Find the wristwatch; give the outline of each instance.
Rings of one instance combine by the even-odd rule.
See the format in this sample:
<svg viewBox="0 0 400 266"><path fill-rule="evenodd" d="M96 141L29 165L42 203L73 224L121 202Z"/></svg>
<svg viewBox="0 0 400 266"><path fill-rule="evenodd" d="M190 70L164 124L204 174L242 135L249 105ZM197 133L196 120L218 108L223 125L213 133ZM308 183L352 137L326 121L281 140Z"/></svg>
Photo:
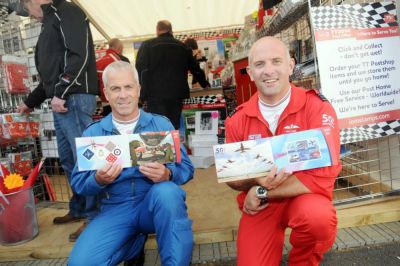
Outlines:
<svg viewBox="0 0 400 266"><path fill-rule="evenodd" d="M256 186L256 195L260 200L260 205L263 205L267 203L268 201L268 191L265 187L261 186Z"/></svg>
<svg viewBox="0 0 400 266"><path fill-rule="evenodd" d="M261 186L256 186L256 196L261 199L264 199L268 197L268 191L265 187Z"/></svg>

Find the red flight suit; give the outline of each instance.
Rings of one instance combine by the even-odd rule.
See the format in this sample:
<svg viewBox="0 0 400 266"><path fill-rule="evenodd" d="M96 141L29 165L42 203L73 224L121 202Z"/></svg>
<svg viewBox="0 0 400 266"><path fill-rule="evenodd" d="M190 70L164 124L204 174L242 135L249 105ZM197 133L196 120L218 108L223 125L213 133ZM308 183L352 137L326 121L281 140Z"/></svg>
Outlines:
<svg viewBox="0 0 400 266"><path fill-rule="evenodd" d="M292 248L289 254L289 265L318 265L326 251L328 251L335 241L337 224L336 211L332 203L333 189L335 180L341 169L341 165L332 166L296 172L292 173L313 193L300 195L292 198L270 200L269 206L253 216L243 213L240 221L237 244L238 252L238 266L244 266L279 265L282 255L285 228L290 227L292 231L290 237ZM335 111L329 102L317 94L316 90L307 90L296 87L292 84L290 102L281 115L276 130L276 135L290 133L328 126L334 129L336 152L339 160L340 141L339 128ZM263 117L258 106L258 92L250 100L238 107L236 113L226 120L226 142L228 143L274 136L269 129L268 123ZM242 209L247 192L242 192L237 197L239 208Z"/></svg>

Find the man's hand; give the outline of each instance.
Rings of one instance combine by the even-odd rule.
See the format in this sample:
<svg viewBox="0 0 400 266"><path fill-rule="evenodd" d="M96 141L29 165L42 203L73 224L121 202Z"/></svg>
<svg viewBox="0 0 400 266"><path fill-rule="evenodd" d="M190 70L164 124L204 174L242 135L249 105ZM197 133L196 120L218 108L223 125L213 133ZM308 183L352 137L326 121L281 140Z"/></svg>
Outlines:
<svg viewBox="0 0 400 266"><path fill-rule="evenodd" d="M62 113L66 112L69 110L65 107L65 103L66 101L55 96L54 96L51 101L52 110L53 112Z"/></svg>
<svg viewBox="0 0 400 266"><path fill-rule="evenodd" d="M139 171L155 183L159 183L164 181L168 181L170 178L170 170L164 165L157 162L152 162L150 163L146 163L146 164L139 167Z"/></svg>
<svg viewBox="0 0 400 266"><path fill-rule="evenodd" d="M101 185L106 185L111 183L118 177L122 170L122 166L120 164L116 163L112 164L107 164L97 171L95 177L97 182Z"/></svg>
<svg viewBox="0 0 400 266"><path fill-rule="evenodd" d="M285 169L283 167L277 174L277 167L275 164L267 176L263 177L256 178L256 182L260 185L268 189L269 190L277 188L280 185L285 181L286 181L288 177L293 174L291 172L287 173L285 173Z"/></svg>
<svg viewBox="0 0 400 266"><path fill-rule="evenodd" d="M267 203L260 205L261 203L261 199L256 196L256 186L253 186L248 192L243 205L243 212L244 212L250 215L253 215L264 209L268 206L268 203Z"/></svg>
<svg viewBox="0 0 400 266"><path fill-rule="evenodd" d="M24 113L28 113L28 114L34 109L29 108L25 103L22 103L17 107L16 112L21 114Z"/></svg>

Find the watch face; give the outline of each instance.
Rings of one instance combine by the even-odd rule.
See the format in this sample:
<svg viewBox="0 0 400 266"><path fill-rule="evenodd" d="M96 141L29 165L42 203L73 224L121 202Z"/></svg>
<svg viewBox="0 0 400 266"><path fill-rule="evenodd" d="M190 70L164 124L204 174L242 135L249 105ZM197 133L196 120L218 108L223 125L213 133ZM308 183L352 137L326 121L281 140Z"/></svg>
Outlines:
<svg viewBox="0 0 400 266"><path fill-rule="evenodd" d="M258 186L256 189L256 194L258 198L266 198L267 196L267 189L261 186Z"/></svg>

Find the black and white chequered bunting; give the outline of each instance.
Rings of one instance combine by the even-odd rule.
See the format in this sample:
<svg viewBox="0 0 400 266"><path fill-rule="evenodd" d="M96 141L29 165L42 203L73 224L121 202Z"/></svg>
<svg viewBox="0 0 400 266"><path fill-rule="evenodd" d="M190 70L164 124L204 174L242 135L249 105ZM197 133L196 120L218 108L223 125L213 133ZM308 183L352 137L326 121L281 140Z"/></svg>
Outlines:
<svg viewBox="0 0 400 266"><path fill-rule="evenodd" d="M183 41L189 38L199 39L200 38L212 38L223 37L227 35L237 35L237 36L242 32L243 28L232 28L230 29L225 29L213 31L196 32L184 34L178 34L174 36L177 40Z"/></svg>
<svg viewBox="0 0 400 266"><path fill-rule="evenodd" d="M212 95L212 94L210 95L193 97L186 99L183 100L183 105L196 104L211 104L224 103L226 102L222 94L218 94Z"/></svg>
<svg viewBox="0 0 400 266"><path fill-rule="evenodd" d="M390 1L391 2L360 3L362 4L326 6L313 7L311 14L313 22L314 30L350 28L360 29L361 28L379 28L384 27L397 26L396 8L395 3ZM393 22L385 22L385 16L390 15L394 16Z"/></svg>
<svg viewBox="0 0 400 266"><path fill-rule="evenodd" d="M394 120L390 121L356 127L351 128L341 129L340 134L341 140L341 144L351 143L371 139L388 136L389 135L400 134L400 120Z"/></svg>

